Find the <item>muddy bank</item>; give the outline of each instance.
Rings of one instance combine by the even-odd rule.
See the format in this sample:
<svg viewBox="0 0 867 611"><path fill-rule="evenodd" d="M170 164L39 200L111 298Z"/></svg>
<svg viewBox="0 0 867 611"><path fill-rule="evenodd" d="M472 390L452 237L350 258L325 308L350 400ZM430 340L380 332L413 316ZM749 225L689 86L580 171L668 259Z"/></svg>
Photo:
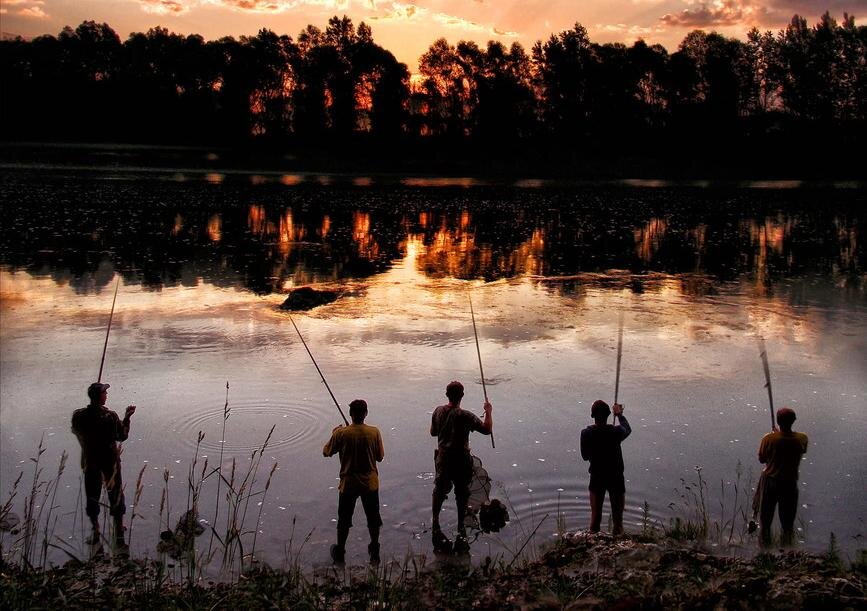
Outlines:
<svg viewBox="0 0 867 611"><path fill-rule="evenodd" d="M102 559L84 563L75 562L45 571L27 571L4 563L0 572L0 605L7 609L61 606L73 608L303 608L342 609L363 608L602 609L721 608L730 609L867 609L867 565L864 551L852 565L845 565L836 554L810 555L798 552L775 552L744 559L718 555L666 541L579 534L568 536L530 561L487 561L474 567L454 559L433 561L420 557L392 560L377 567L320 568L311 575L297 570L254 569L229 583L183 580L183 568L157 562Z"/></svg>

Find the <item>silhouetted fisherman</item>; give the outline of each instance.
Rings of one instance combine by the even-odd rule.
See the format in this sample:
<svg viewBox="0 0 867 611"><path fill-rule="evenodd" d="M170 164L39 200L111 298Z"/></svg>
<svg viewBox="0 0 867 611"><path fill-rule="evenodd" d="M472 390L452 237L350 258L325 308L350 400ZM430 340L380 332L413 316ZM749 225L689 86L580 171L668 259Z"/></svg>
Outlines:
<svg viewBox="0 0 867 611"><path fill-rule="evenodd" d="M469 496L469 486L473 472L472 459L469 447L469 434L472 430L489 436L492 431L492 406L487 400L484 404L484 422L473 413L463 410L460 406L464 393L464 386L459 381L451 381L446 388L446 393L449 403L436 408L432 415L430 435L438 438L438 447L435 453L435 472L434 489L432 495L432 537L434 549L438 551L446 551L451 547L451 543L441 530L439 519L440 512L450 490L454 487L458 522L458 536L455 543L455 551L467 551L468 545L464 524Z"/></svg>
<svg viewBox="0 0 867 611"><path fill-rule="evenodd" d="M123 519L126 510L121 469L120 452L117 443L125 441L129 436L130 420L137 407L129 404L122 421L116 413L105 406L109 384L93 383L88 388L87 393L91 403L87 407L75 410L72 417L72 431L78 439L82 450L81 467L83 471L86 499L86 513L92 523L92 533L87 543L98 544L100 539L99 519L101 490L104 484L109 500L109 512L115 522L115 542L118 547L125 546Z"/></svg>
<svg viewBox="0 0 867 611"><path fill-rule="evenodd" d="M616 403L613 406L614 417L620 421L617 426L606 423L611 410L606 402L597 399L591 406L591 416L596 423L581 431L580 446L582 458L590 462L589 471L590 475L589 492L591 511L590 532L600 531L603 504L606 491L608 492L611 508L613 527L612 533L616 535L623 533L623 514L625 503L624 465L620 443L630 435L632 429L623 414L623 405Z"/></svg>
<svg viewBox="0 0 867 611"><path fill-rule="evenodd" d="M323 447L323 455L328 457L338 454L341 462L338 506L337 543L331 547L331 558L336 563L343 563L345 555L345 547L357 500L360 498L367 520L370 542L368 550L371 563L379 562L379 535L382 522L380 514L378 469L376 464L384 459L384 448L379 428L363 424L368 412L367 402L358 398L350 403L349 411L352 425L334 427L330 440Z"/></svg>
<svg viewBox="0 0 867 611"><path fill-rule="evenodd" d="M771 544L771 527L776 507L779 506L779 517L781 528L780 544L786 546L793 544L794 524L797 510L799 466L802 456L807 452L808 438L806 434L792 431L792 427L796 419L796 413L791 408L783 408L777 411L776 420L780 430L767 433L761 440L758 452L759 462L766 465L759 480L760 494L760 508L761 542L764 547Z"/></svg>

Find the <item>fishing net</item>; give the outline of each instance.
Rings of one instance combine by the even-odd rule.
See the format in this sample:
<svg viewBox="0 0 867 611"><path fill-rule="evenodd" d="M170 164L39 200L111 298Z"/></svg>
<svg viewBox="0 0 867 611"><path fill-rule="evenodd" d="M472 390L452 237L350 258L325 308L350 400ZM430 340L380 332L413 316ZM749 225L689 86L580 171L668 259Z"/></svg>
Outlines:
<svg viewBox="0 0 867 611"><path fill-rule="evenodd" d="M470 493L468 503L468 510L465 522L467 526L486 533L497 532L510 520L505 505L497 499L490 500L491 480L480 459L472 455L472 466L473 472L469 487Z"/></svg>

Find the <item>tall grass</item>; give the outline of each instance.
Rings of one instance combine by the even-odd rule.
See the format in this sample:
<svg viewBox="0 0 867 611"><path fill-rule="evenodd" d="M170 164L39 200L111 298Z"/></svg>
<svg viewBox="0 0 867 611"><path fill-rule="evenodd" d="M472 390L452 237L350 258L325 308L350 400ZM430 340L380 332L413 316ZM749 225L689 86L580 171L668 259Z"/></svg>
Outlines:
<svg viewBox="0 0 867 611"><path fill-rule="evenodd" d="M744 481L743 465L738 461L735 471L735 479L727 484L724 479L720 480L718 503L719 519L713 519L708 504L708 482L704 479L701 466L695 466L696 478L688 482L681 477L681 487L674 490L675 495L678 500L669 504L669 509L675 513L664 532L667 537L682 541L709 542L718 545L737 545L744 542L748 533L750 503L748 491L752 488L752 474Z"/></svg>

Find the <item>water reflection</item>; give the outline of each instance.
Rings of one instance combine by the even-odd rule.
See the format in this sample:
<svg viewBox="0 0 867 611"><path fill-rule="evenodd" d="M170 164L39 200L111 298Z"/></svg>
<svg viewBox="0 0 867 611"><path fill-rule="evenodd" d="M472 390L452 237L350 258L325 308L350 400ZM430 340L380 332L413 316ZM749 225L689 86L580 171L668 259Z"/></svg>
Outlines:
<svg viewBox="0 0 867 611"><path fill-rule="evenodd" d="M26 175L12 174L4 181L0 261L11 269L52 276L85 292L103 287L109 275L100 270L120 269L126 281L152 288L188 283L192 277L219 286L239 286L260 294L279 292L291 285L358 280L387 270L415 248L415 265L427 277L491 280L520 277L576 277L575 283L559 283L560 290L573 291L593 273L613 281L609 269L629 272L632 291L644 290L648 273L677 274L683 294L707 295L722 283L747 280L757 295L768 294L785 279L814 274L831 279L833 284L863 298L865 253L858 239L864 225L863 194L857 191L835 191L818 207L808 191L735 191L617 188L531 191L477 186L471 181L448 179L445 191L433 193L429 189L329 187L303 182L300 176L284 175L279 182L257 184L227 179L217 183L41 180L37 188Z"/></svg>

